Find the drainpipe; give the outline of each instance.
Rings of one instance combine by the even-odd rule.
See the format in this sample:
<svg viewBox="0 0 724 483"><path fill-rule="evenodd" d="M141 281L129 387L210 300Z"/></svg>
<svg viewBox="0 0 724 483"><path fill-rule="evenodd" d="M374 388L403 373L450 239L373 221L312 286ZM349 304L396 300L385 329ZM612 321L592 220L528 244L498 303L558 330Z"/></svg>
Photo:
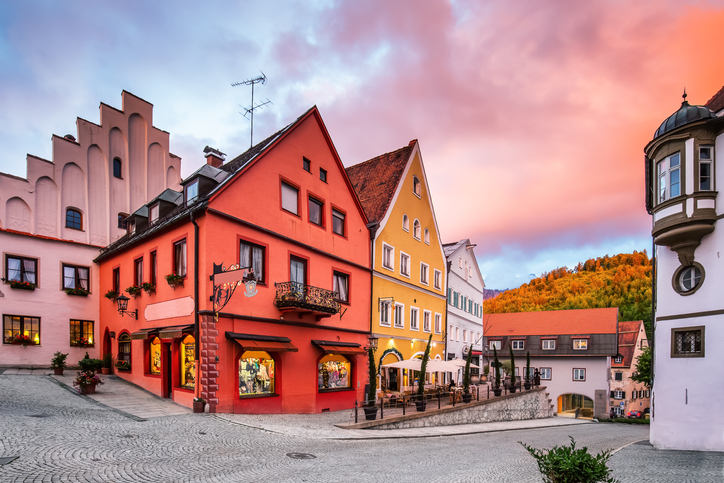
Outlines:
<svg viewBox="0 0 724 483"><path fill-rule="evenodd" d="M653 393L653 386L655 370L655 336L656 316L655 307L656 309L657 287L657 275L656 252L656 246L652 236L652 256L651 260L652 268L652 295L651 334L651 338L648 343L651 347L651 372L650 376L651 382L651 389ZM653 407L652 400L650 400L651 413L653 413Z"/></svg>
<svg viewBox="0 0 724 483"><path fill-rule="evenodd" d="M199 227L195 220L193 211L190 212L190 220L194 227L194 333L196 338L195 351L195 396L200 397L200 373L199 348L201 340L200 334L199 313L199 278L198 274L199 268Z"/></svg>
<svg viewBox="0 0 724 483"><path fill-rule="evenodd" d="M367 226L370 236L370 266L371 270L370 275L370 319L369 323L370 331L370 336L374 335L373 334L372 328L373 326L373 319L374 299L373 294L374 266L374 248L376 231L378 227L378 223L369 223ZM367 394L367 390L365 388L365 394ZM378 380L378 387L380 387L379 382ZM378 371L380 370L378 366Z"/></svg>

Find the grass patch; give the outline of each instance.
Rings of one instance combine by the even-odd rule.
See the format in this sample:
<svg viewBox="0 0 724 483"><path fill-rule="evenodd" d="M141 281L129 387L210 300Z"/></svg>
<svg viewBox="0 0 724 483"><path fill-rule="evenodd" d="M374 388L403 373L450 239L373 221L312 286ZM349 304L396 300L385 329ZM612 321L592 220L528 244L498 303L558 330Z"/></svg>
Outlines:
<svg viewBox="0 0 724 483"><path fill-rule="evenodd" d="M633 419L625 418L616 418L614 419L600 419L599 422L610 423L634 424L650 425L650 419L641 419L631 418Z"/></svg>

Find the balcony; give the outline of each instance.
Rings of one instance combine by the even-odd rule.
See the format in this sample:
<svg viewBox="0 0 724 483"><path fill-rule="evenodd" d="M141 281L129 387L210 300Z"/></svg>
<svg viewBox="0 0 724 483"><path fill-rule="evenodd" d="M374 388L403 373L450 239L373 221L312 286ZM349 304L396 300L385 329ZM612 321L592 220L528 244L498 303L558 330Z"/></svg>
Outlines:
<svg viewBox="0 0 724 483"><path fill-rule="evenodd" d="M337 314L340 310L340 306L337 300L337 293L332 291L296 282L284 282L280 283L275 283L276 293L274 301L274 305L283 312L297 312L300 316L304 314L314 314L317 320Z"/></svg>

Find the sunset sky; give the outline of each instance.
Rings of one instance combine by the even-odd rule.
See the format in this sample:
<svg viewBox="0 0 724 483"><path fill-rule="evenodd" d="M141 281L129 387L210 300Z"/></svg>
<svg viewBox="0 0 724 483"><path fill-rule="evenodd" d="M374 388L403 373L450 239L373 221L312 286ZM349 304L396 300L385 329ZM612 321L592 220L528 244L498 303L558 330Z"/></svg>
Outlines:
<svg viewBox="0 0 724 483"><path fill-rule="evenodd" d="M643 149L661 122L679 107L684 86L691 104L703 104L724 85L724 1L468 1L464 0L250 1L231 2L162 1L78 2L0 2L0 171L25 177L25 153L51 158L51 134L76 134L75 116L99 123L99 102L120 108L124 89L154 104L154 125L171 133L171 152L182 157L184 177L204 163L202 149L209 144L234 157L249 147L249 122L238 113L250 103L250 89L230 84L266 73L268 84L256 87L256 99L273 101L255 116L255 142L284 126L310 107L317 104L344 164L349 166L419 140L443 243L471 238L488 288L514 288L543 272L594 257L651 248L650 219L644 208Z"/></svg>

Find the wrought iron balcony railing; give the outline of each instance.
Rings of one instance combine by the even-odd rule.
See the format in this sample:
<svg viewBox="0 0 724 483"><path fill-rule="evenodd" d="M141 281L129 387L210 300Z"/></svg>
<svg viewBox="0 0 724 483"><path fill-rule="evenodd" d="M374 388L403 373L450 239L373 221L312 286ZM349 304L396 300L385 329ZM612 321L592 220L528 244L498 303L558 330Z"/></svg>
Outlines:
<svg viewBox="0 0 724 483"><path fill-rule="evenodd" d="M312 286L297 282L283 282L279 283L275 283L276 293L274 304L278 309L291 309L308 310L314 312L319 312L332 315L338 313L340 309L340 305L337 301L337 292L332 291Z"/></svg>

